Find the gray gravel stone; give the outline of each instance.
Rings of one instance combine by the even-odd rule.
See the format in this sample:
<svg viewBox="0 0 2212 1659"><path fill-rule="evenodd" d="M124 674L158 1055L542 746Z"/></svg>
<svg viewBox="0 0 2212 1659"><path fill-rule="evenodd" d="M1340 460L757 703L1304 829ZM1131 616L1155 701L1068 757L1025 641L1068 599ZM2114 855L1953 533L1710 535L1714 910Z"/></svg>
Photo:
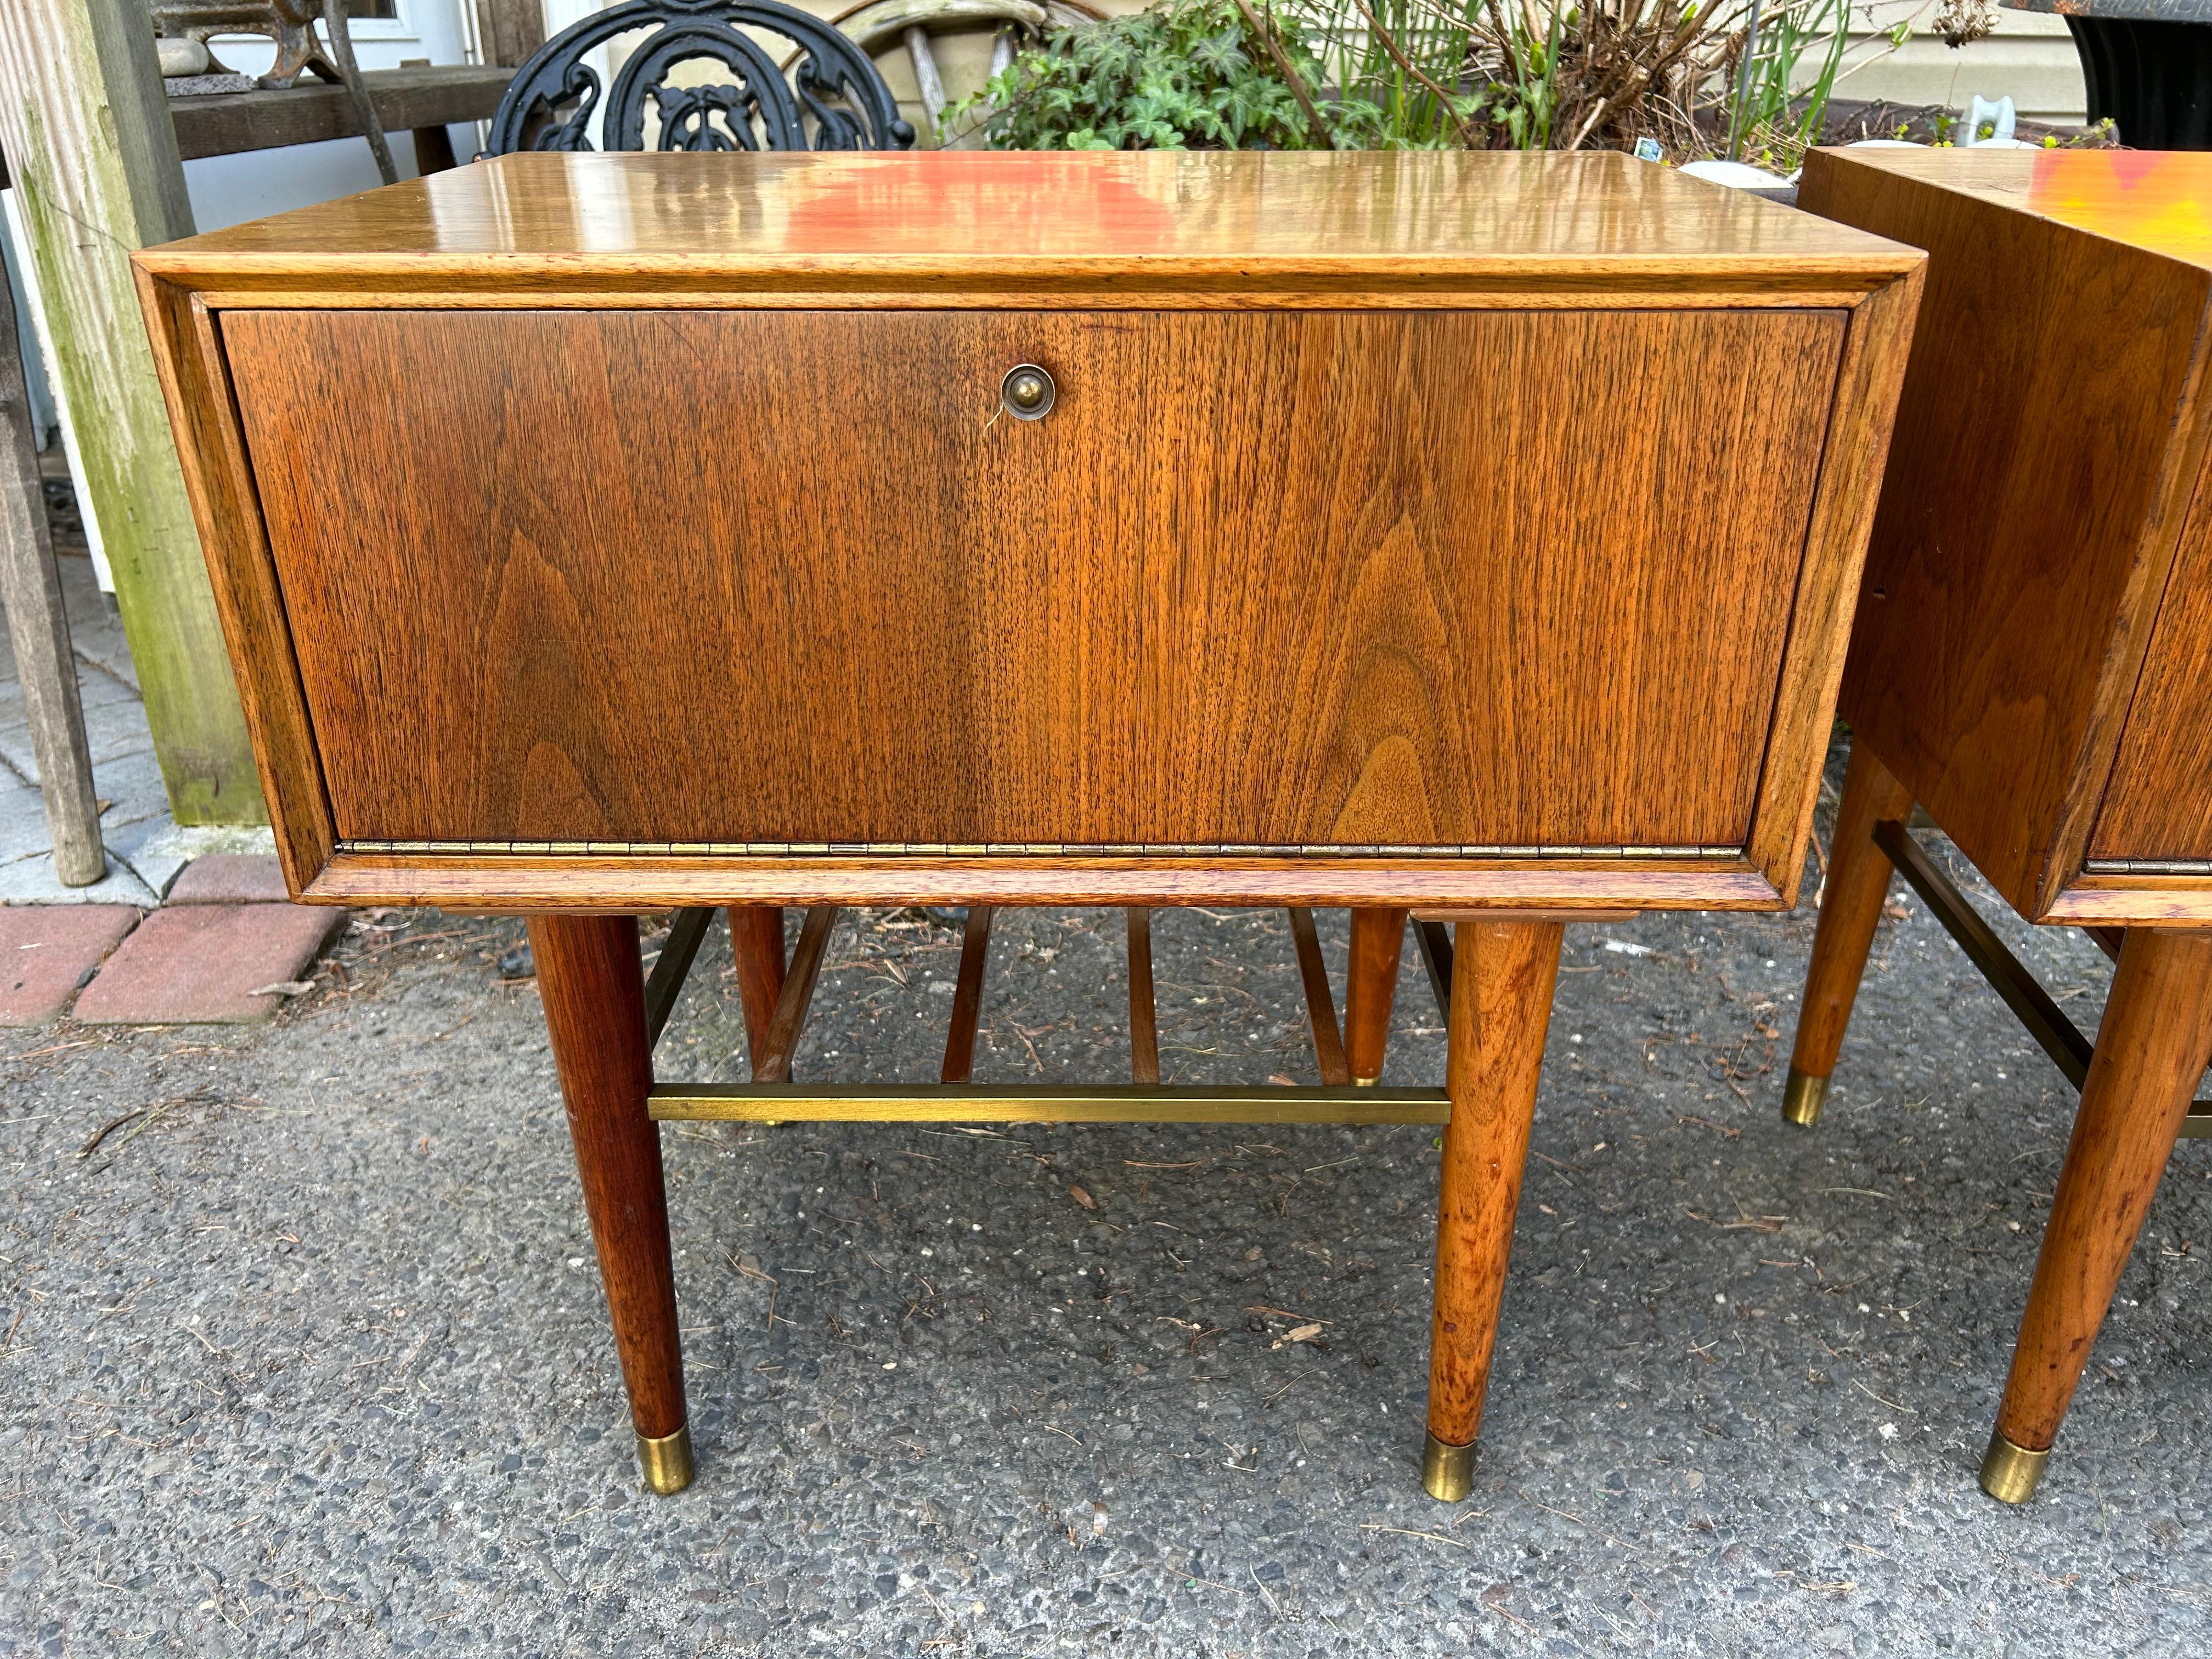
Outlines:
<svg viewBox="0 0 2212 1659"><path fill-rule="evenodd" d="M314 992L254 1031L58 1029L1 1038L0 1653L1271 1655L2204 1651L2212 1588L2206 1421L2212 1146L2185 1142L2168 1173L2039 1502L2003 1510L1973 1486L2073 1107L2069 1091L1914 902L1883 929L1826 1123L1807 1134L1779 1121L1778 1097L1813 917L1676 916L1571 929L1473 1498L1448 1510L1419 1490L1436 1154L1428 1130L679 1127L665 1134L699 1482L674 1500L642 1492L533 985L509 978L520 924L398 913L357 916ZM1164 1062L1183 1081L1311 1077L1288 933L1278 914L1176 912L1156 921ZM1043 910L1000 919L978 1078L1123 1076L1127 988L1118 917ZM838 935L799 1068L808 1078L933 1077L957 936L916 916L871 911ZM726 941L714 935L659 1051L665 1076L738 1077L744 1042ZM2094 1022L2109 971L2080 935L2000 925L2084 1023ZM1409 956L1389 1079L1439 1078L1443 1035Z"/></svg>

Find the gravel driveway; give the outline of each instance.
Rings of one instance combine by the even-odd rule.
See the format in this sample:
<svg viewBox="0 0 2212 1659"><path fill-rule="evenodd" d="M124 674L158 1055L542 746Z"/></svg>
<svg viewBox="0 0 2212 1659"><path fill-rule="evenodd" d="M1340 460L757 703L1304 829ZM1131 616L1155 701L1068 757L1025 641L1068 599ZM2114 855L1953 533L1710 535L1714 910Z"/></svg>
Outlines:
<svg viewBox="0 0 2212 1659"><path fill-rule="evenodd" d="M699 1482L673 1500L642 1490L533 984L501 977L521 925L403 912L360 914L310 993L260 1029L9 1032L0 1048L0 1654L1310 1655L1638 1652L2203 1652L2212 1646L2212 1144L2185 1142L2169 1172L2039 1500L2021 1512L1995 1505L1974 1485L2073 1108L2070 1092L1915 902L1893 904L1825 1123L1804 1133L1777 1111L1813 917L1674 916L1570 929L1473 1499L1445 1509L1419 1489L1436 1160L1432 1130L672 1127L665 1136ZM1156 922L1164 1066L1184 1082L1312 1077L1289 937L1279 912L1171 912ZM1115 914L1037 910L1000 918L977 1079L1126 1076L1126 970ZM837 934L799 1068L811 1078L934 1078L957 935L915 913L862 912ZM659 1052L664 1076L738 1077L743 1042L726 938L716 929ZM2085 1024L2094 1022L2109 969L2080 934L2023 928L2004 929ZM1440 1080L1443 1034L1409 950L1388 1081Z"/></svg>

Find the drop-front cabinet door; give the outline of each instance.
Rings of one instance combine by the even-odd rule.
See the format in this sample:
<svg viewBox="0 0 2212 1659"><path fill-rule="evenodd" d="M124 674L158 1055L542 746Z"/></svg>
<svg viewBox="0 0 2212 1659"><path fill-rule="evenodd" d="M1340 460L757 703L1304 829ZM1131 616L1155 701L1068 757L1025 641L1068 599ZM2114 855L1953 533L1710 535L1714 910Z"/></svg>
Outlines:
<svg viewBox="0 0 2212 1659"><path fill-rule="evenodd" d="M1749 824L1844 325L1833 311L236 311L221 325L340 837L353 840L1235 846L1741 844ZM1057 406L1035 422L1000 412L1002 376L1025 361L1055 376Z"/></svg>

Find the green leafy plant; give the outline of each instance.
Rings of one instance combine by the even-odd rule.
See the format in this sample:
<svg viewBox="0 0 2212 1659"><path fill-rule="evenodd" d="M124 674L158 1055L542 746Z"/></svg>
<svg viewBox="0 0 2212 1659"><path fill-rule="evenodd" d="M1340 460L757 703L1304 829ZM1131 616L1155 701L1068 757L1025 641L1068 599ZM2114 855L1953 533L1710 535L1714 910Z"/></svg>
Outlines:
<svg viewBox="0 0 2212 1659"><path fill-rule="evenodd" d="M983 92L946 110L940 130L946 143L978 131L992 147L1027 149L1371 148L1377 123L1371 107L1319 97L1322 68L1295 27L1271 27L1258 4L1239 5L1237 0L1169 0L1144 12L1055 32L1038 48L1022 52Z"/></svg>
<svg viewBox="0 0 2212 1659"><path fill-rule="evenodd" d="M1164 0L1146 12L1057 32L1020 56L984 92L947 112L940 138L1011 148L1627 149L1647 138L1679 160L1738 149L1748 158L1786 168L1819 132L1832 88L1870 58L1844 65L1850 0ZM1876 57L1894 50L1909 21L1877 39ZM1954 6L1984 5L1987 0L1940 0Z"/></svg>
<svg viewBox="0 0 2212 1659"><path fill-rule="evenodd" d="M1525 15L1514 17L1500 41L1494 37L1492 43L1510 76L1494 74L1489 82L1486 115L1494 127L1500 129L1508 147L1524 149L1550 149L1559 102L1560 38L1567 19L1564 9L1554 6L1540 42Z"/></svg>

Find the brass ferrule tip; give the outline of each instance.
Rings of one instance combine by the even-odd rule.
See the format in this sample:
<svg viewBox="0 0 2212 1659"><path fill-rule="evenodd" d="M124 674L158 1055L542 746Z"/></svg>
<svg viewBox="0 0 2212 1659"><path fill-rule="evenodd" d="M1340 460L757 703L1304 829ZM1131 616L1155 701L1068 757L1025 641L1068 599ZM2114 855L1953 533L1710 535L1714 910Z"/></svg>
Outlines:
<svg viewBox="0 0 2212 1659"><path fill-rule="evenodd" d="M1455 1503L1465 1500L1470 1494L1476 1444L1455 1445L1441 1441L1431 1432L1426 1437L1422 1481L1426 1491L1440 1502Z"/></svg>
<svg viewBox="0 0 2212 1659"><path fill-rule="evenodd" d="M2015 1444L2000 1432L1993 1433L1980 1473L1980 1486L1988 1495L2003 1503L2016 1504L2026 1503L2035 1491L2050 1455L2049 1449L2032 1450Z"/></svg>
<svg viewBox="0 0 2212 1659"><path fill-rule="evenodd" d="M1829 1078L1808 1076L1792 1066L1788 1073L1782 1113L1785 1121L1806 1128L1814 1126L1820 1117L1830 1082Z"/></svg>
<svg viewBox="0 0 2212 1659"><path fill-rule="evenodd" d="M683 1491L694 1479L695 1467L687 1424L671 1435L655 1439L639 1434L635 1437L639 1460L647 1483L657 1494L669 1495Z"/></svg>
<svg viewBox="0 0 2212 1659"><path fill-rule="evenodd" d="M1379 1076L1372 1077L1364 1077L1354 1076L1352 1079L1353 1085L1360 1087L1369 1087L1376 1086L1379 1083Z"/></svg>

